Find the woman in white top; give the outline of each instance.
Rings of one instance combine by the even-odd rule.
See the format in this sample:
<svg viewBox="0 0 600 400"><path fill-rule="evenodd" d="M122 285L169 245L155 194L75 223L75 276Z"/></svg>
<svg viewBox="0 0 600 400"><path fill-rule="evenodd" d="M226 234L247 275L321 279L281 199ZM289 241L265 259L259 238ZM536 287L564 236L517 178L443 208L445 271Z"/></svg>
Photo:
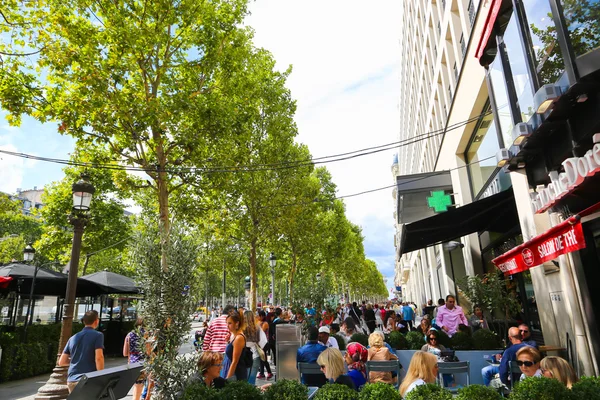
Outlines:
<svg viewBox="0 0 600 400"><path fill-rule="evenodd" d="M252 311L245 311L244 316L246 328L243 333L246 337L246 346L252 351L253 359L252 367L248 370L248 382L253 385L255 384L257 375L259 368L261 359L257 346L260 346L261 350L267 343L267 338L265 333L257 321Z"/></svg>
<svg viewBox="0 0 600 400"><path fill-rule="evenodd" d="M522 374L520 378L521 381L529 377L536 377L543 376L542 372L540 368L541 355L539 351L533 347L525 346L518 350L516 354L517 359L516 364L520 367Z"/></svg>
<svg viewBox="0 0 600 400"><path fill-rule="evenodd" d="M438 364L437 357L430 353L422 351L416 351L412 358L405 378L400 386L400 393L403 398L418 386L435 382L438 372Z"/></svg>

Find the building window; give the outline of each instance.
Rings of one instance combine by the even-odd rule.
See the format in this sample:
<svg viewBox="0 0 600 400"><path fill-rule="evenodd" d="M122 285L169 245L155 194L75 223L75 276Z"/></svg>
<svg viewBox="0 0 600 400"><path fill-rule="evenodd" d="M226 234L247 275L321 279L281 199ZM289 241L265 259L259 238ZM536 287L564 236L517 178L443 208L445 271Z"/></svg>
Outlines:
<svg viewBox="0 0 600 400"><path fill-rule="evenodd" d="M473 2L473 0L471 0L468 5L469 19L472 27L473 23L474 25L475 19L475 15L476 17L475 10L475 6Z"/></svg>
<svg viewBox="0 0 600 400"><path fill-rule="evenodd" d="M600 1L596 0L584 1L571 1L561 0L564 15L574 53L576 57L587 53L600 47Z"/></svg>
<svg viewBox="0 0 600 400"><path fill-rule="evenodd" d="M441 32L441 24L439 20L437 26L438 33L440 36Z"/></svg>
<svg viewBox="0 0 600 400"><path fill-rule="evenodd" d="M485 185L499 170L496 165L495 156L498 151L501 147L500 143L500 139L494 123L494 116L490 113L491 108L488 102L485 106L472 134L465 155L465 160L468 165L468 173L473 197L477 197L481 191L485 189Z"/></svg>
<svg viewBox="0 0 600 400"><path fill-rule="evenodd" d="M511 132L514 125L514 121L511 112L511 107L509 103L509 99L508 92L502 66L502 61L501 57L497 57L490 66L488 72L488 78L493 89L493 94L496 108L495 112L500 126L502 138L504 138L502 147L509 148L512 143Z"/></svg>
<svg viewBox="0 0 600 400"><path fill-rule="evenodd" d="M464 34L461 34L460 40L461 52L463 57L465 56L466 50L466 45L465 43Z"/></svg>
<svg viewBox="0 0 600 400"><path fill-rule="evenodd" d="M453 66L454 76L456 83L458 80L458 71L456 61Z"/></svg>
<svg viewBox="0 0 600 400"><path fill-rule="evenodd" d="M442 14L445 9L446 7L446 1L444 0L442 0L441 5L442 3Z"/></svg>

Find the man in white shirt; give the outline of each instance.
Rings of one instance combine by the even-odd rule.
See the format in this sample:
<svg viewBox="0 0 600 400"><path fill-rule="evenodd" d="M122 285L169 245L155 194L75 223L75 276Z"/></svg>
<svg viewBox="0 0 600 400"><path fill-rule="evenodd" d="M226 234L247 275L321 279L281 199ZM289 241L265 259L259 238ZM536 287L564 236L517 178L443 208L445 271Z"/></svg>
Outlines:
<svg viewBox="0 0 600 400"><path fill-rule="evenodd" d="M330 331L329 327L325 326L323 326L319 328L319 332L318 337L319 343L329 348L335 348L339 350L339 346L337 342L336 338L330 336Z"/></svg>

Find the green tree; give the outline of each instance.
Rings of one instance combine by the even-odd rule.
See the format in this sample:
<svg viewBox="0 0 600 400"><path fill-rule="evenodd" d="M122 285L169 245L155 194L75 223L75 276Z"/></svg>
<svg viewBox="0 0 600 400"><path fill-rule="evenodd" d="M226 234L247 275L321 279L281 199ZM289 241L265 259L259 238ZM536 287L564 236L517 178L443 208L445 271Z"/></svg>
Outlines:
<svg viewBox="0 0 600 400"><path fill-rule="evenodd" d="M20 200L12 200L7 196L0 193L0 263L6 263L15 260L23 260L23 250L28 243L33 243L41 236L42 230L42 225L41 221L36 214L32 215L24 215L22 212L22 206Z"/></svg>

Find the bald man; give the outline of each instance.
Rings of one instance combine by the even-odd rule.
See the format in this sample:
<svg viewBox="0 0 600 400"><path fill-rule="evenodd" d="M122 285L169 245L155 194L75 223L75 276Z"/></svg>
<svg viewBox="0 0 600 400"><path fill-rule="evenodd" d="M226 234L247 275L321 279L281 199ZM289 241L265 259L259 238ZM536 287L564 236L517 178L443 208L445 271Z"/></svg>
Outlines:
<svg viewBox="0 0 600 400"><path fill-rule="evenodd" d="M523 343L520 330L516 327L512 327L508 331L510 346L506 349L502 355L498 354L493 357L497 359L501 359L499 366L493 365L488 366L482 369L482 375L485 386L489 386L497 373L502 383L508 384L510 372L510 361L516 361L516 354L519 349L527 345L528 344ZM514 382L519 379L520 374L513 374L512 378Z"/></svg>

